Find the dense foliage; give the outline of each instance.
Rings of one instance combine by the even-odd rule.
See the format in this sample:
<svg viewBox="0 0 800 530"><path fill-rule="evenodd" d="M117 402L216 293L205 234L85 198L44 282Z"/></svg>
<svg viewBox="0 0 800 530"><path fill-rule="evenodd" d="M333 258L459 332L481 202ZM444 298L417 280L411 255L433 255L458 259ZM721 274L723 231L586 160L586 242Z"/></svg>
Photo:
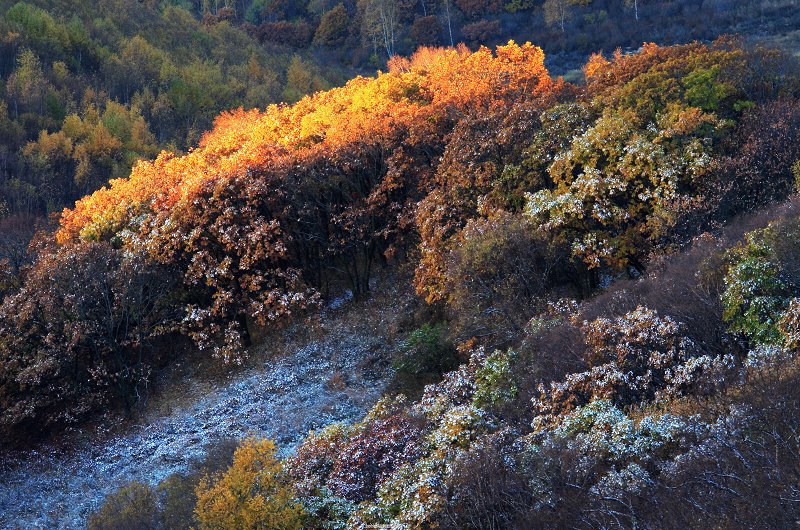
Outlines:
<svg viewBox="0 0 800 530"><path fill-rule="evenodd" d="M193 145L221 111L237 108L260 108L279 101L295 102L311 91L328 88L355 70L381 68L396 54L410 55L418 47L464 42L473 47L535 36L546 52L560 52L558 66L564 71L575 68L591 50L634 47L646 39L667 43L710 38L739 28L757 14L762 29L786 23L783 2L703 2L692 0L661 0L657 2L537 0L464 0L454 1L319 0L291 2L272 0L145 0L135 5L118 0L67 2L60 0L0 1L0 134L3 144L0 172L0 219L12 214L43 216L57 211L112 179L126 176L136 159L151 159L163 148L183 150Z"/></svg>
<svg viewBox="0 0 800 530"><path fill-rule="evenodd" d="M712 519L722 527L783 528L797 519L798 428L797 287L791 283L800 252L794 242L800 210L796 200L765 218L751 218L714 236L705 234L685 253L662 261L655 272L637 280L624 280L592 300L555 305L529 324L516 348L488 353L482 348L473 349L469 361L426 389L420 400L410 402L403 396L383 398L358 424L335 424L310 434L281 467L271 461L257 469L293 488L292 502L281 493L270 500L282 506L300 503L303 528L363 528L382 524L397 528L708 528ZM769 307L776 334L754 334L733 319L730 289L740 290L737 284L772 285L775 273L784 284ZM140 502L140 492L119 510L121 522ZM574 337L569 348L550 339L559 336ZM245 518L251 509L245 505L230 512ZM770 259L771 267L751 266L758 259ZM117 506L124 489L105 504ZM213 487L226 488L227 475ZM236 462L227 473L240 473ZM240 450L251 451L251 440Z"/></svg>
<svg viewBox="0 0 800 530"><path fill-rule="evenodd" d="M278 327L346 288L357 298L368 295L376 268L411 264L415 292L436 309L397 346L397 387L356 424L329 426L310 435L285 459L270 441L247 440L220 466L166 479L157 487L133 482L110 497L89 522L93 528L367 528L625 528L786 527L798 521L800 289L800 203L793 197L800 157L800 80L792 57L726 37L709 44L645 45L636 53L594 54L583 68L585 84L575 85L550 77L541 48L511 42L496 49L422 48L409 58L393 57L386 72L264 110L225 112L187 155L163 152L63 211L55 237L36 238L34 264L9 263L0 283L0 418L3 440L58 429L123 403L131 407L146 390L153 371L182 354L182 337L230 362L238 362L257 328ZM69 120L68 132L43 133L25 152L89 175L98 156L79 140L102 136L107 113L126 117L127 107L115 103ZM346 42L347 5L326 12L310 41L321 47ZM305 35L300 24L268 13L289 7L267 2L249 13L264 31ZM565 30L576 3L548 4L549 19ZM498 8L457 1L458 9L480 16ZM226 24L225 10L207 15L208 28ZM378 16L385 3L357 7Z"/></svg>
<svg viewBox="0 0 800 530"><path fill-rule="evenodd" d="M284 99L284 91L297 97L329 85L309 56L283 47L260 43L253 35L229 21L205 22L180 6L141 1L135 8L126 2L69 2L41 1L29 3L1 2L0 76L3 88L0 92L0 127L4 144L0 191L4 211L39 215L55 212L112 179L126 176L137 159L152 159L164 146L182 150L194 144L221 111L238 107L262 107ZM340 76L333 67L326 69L325 76L337 80Z"/></svg>
<svg viewBox="0 0 800 530"><path fill-rule="evenodd" d="M378 268L410 269L412 288L432 308L397 347L395 387L359 422L314 431L285 459L270 441L246 440L223 463L152 485L133 482L110 497L88 523L94 528L364 528L380 524L398 528L703 527L712 518L721 527L786 527L798 521L798 348L800 344L800 207L792 195L800 173L800 75L793 57L733 38L671 46L646 44L634 53L595 54L585 63L579 85L550 76L541 47L511 42L496 48L422 47L406 59L397 52L453 39L485 40L510 31L504 11L541 16L555 34L602 21L598 1L418 2L254 2L143 2L139 11L106 1L97 17L78 5L71 20L53 18L58 1L4 6L1 76L0 130L7 142L0 240L0 440L20 443L143 399L158 370L195 348L231 363L241 362L255 336L313 312L323 301L348 289L356 300L368 295ZM389 70L306 96L327 85L312 60L358 49L387 57ZM25 257L33 217L87 194L60 214L56 233L37 235ZM624 2L628 17L645 22L658 3ZM138 30L146 23L157 24L149 39ZM195 141L212 116L218 115L211 130Z"/></svg>
<svg viewBox="0 0 800 530"><path fill-rule="evenodd" d="M114 399L136 401L151 369L169 358L153 342L181 334L228 361L237 361L256 327L277 326L346 285L357 298L367 293L375 266L409 260L416 265L414 284L420 295L449 309L456 338L475 338L489 349L514 344L531 319L565 296L582 299L620 273L641 275L652 254L676 247L733 215L786 196L792 189L800 116L790 58L724 38L713 43L666 47L647 45L636 55L594 56L585 66L586 85L577 87L549 77L540 48L512 43L490 50L422 48L409 59L394 57L386 74L351 80L346 86L304 98L295 105L222 114L194 151L181 157L164 152L153 162L138 162L129 178L118 179L63 212L55 243L41 243L36 263L24 271L20 286L11 286L0 312L0 396L3 424L13 433L24 425L40 428L76 421ZM783 308L742 308L733 285L726 294L727 318L747 332L760 312ZM426 357L419 349L417 373L443 371L452 368ZM695 354L677 344L667 358L690 362ZM732 284L750 269L744 265L725 280ZM603 371L606 361L598 359L594 371ZM646 397L661 388L641 389Z"/></svg>

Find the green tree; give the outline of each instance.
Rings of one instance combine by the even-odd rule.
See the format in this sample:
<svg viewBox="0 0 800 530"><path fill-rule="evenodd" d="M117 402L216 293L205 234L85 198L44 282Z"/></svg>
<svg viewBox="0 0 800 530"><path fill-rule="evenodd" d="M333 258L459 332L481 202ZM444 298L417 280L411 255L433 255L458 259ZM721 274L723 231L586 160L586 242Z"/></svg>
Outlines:
<svg viewBox="0 0 800 530"><path fill-rule="evenodd" d="M724 310L723 317L728 324L731 331L742 334L758 344L780 344L785 340L779 326L782 314L790 299L789 287L783 279L776 258L774 250L768 241L770 234L769 230L752 232L746 236L746 241L728 252L730 263L725 279L725 290L722 296Z"/></svg>
<svg viewBox="0 0 800 530"><path fill-rule="evenodd" d="M347 37L349 22L349 16L346 9L342 3L341 3L323 15L313 39L314 45L331 47L341 45Z"/></svg>
<svg viewBox="0 0 800 530"><path fill-rule="evenodd" d="M23 49L17 57L17 67L8 79L6 86L15 116L19 116L21 110L32 110L42 115L46 95L50 84L45 77L39 57L31 49Z"/></svg>

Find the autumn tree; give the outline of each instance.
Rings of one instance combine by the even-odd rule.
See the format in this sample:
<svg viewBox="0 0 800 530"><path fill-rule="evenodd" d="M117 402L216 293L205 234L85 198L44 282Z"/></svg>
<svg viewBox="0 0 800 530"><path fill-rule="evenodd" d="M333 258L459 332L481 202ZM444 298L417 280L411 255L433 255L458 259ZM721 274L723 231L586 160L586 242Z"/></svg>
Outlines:
<svg viewBox="0 0 800 530"><path fill-rule="evenodd" d="M42 222L29 214L12 214L0 219L0 260L7 260L13 274L18 274L23 266L28 264L31 258L29 251L29 246L38 226Z"/></svg>
<svg viewBox="0 0 800 530"><path fill-rule="evenodd" d="M432 15L416 18L413 23L410 32L411 36L418 45L425 46L435 45L439 42L441 29L441 24L436 16Z"/></svg>
<svg viewBox="0 0 800 530"><path fill-rule="evenodd" d="M175 316L167 298L176 279L169 271L140 258L126 256L106 243L93 243L74 248L45 248L40 251L21 288L4 299L0 311L0 331L4 339L0 345L0 401L3 405L0 421L3 431L38 434L48 429L74 423L112 402L122 402L130 406L143 396L160 347L165 347L159 340L169 332Z"/></svg>
<svg viewBox="0 0 800 530"><path fill-rule="evenodd" d="M641 2L641 0L625 0L625 5L630 8L633 8L634 12L635 20L638 21L639 19L639 6Z"/></svg>
<svg viewBox="0 0 800 530"><path fill-rule="evenodd" d="M44 76L41 62L38 56L29 48L21 51L17 58L17 67L8 79L6 85L6 89L9 96L14 114L18 116L22 112L30 109L42 115L46 96L49 88L49 84Z"/></svg>
<svg viewBox="0 0 800 530"><path fill-rule="evenodd" d="M445 25L447 29L449 38L449 44L451 47L454 46L453 32L452 27L451 4L451 0L440 0L441 10L441 15L444 19L443 25Z"/></svg>
<svg viewBox="0 0 800 530"><path fill-rule="evenodd" d="M279 530L303 529L303 509L293 498L292 490L283 475L282 463L276 456L276 447L270 440L246 440L236 451L232 466L219 476L202 480L196 489L197 499L195 514L200 529L225 528L243 530L254 528L269 528Z"/></svg>
<svg viewBox="0 0 800 530"><path fill-rule="evenodd" d="M455 0L455 5L465 14L470 18L475 19L479 18L480 16L499 11L501 6L499 1L493 0Z"/></svg>
<svg viewBox="0 0 800 530"><path fill-rule="evenodd" d="M400 3L394 0L359 0L360 9L363 13L362 35L372 39L374 45L382 47L389 59L395 55L395 48L400 36L400 28L402 13L398 12L401 8Z"/></svg>

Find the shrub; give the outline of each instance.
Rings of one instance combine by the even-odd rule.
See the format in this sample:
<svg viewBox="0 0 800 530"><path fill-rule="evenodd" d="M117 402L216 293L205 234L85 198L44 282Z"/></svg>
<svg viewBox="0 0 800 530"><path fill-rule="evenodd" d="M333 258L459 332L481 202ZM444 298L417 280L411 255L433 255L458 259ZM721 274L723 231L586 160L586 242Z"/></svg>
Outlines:
<svg viewBox="0 0 800 530"><path fill-rule="evenodd" d="M783 199L794 191L795 179L792 168L800 156L800 104L791 98L759 104L745 113L730 142L731 154L720 159L715 165L714 178L710 178L706 184L710 188L706 193L712 201L708 207L718 219L723 220L740 211L752 211L772 201Z"/></svg>
<svg viewBox="0 0 800 530"><path fill-rule="evenodd" d="M108 496L99 511L91 515L88 520L88 530L154 530L161 528L158 516L158 496L151 486L138 482L132 482Z"/></svg>
<svg viewBox="0 0 800 530"><path fill-rule="evenodd" d="M485 358L475 372L475 389L474 404L479 407L496 406L514 399L519 391L515 379L513 367L518 359L516 352L509 350L504 352L498 350Z"/></svg>
<svg viewBox="0 0 800 530"><path fill-rule="evenodd" d="M223 471L232 464L232 456L239 443L235 439L225 438L214 443L200 462L195 464L187 472L171 474L160 482L157 488L135 481L127 483L105 498L99 510L89 516L90 527L114 529L121 528L190 529L195 522L194 511L197 500L196 490L198 484L204 476Z"/></svg>
<svg viewBox="0 0 800 530"><path fill-rule="evenodd" d="M758 231L746 235L746 241L729 251L728 256L730 263L725 279L725 290L722 296L724 311L723 317L732 331L743 335L757 344L780 344L783 340L779 325L781 314L788 302L789 287L782 278L773 249L765 237L765 231Z"/></svg>
<svg viewBox="0 0 800 530"><path fill-rule="evenodd" d="M715 377L728 368L732 361L728 358L715 358L704 356L698 346L684 336L684 327L669 317L661 317L654 311L641 307L617 319L600 318L584 324L583 331L587 346L584 356L590 370L570 374L561 382L553 382L547 387L540 385L539 395L533 398L534 413L538 415L535 421L538 426L546 425L563 414L598 399L606 400L620 407L647 403L659 398L680 396L702 382L704 376Z"/></svg>
<svg viewBox="0 0 800 530"><path fill-rule="evenodd" d="M570 272L571 262L567 254L557 246L552 246L523 217L506 214L487 219L479 219L469 222L458 238L459 243L449 255L446 264L446 276L449 306L455 316L455 326L458 334L467 338L473 336L492 337L491 345L501 346L519 334L531 317L544 308L551 288L560 283L564 283Z"/></svg>
<svg viewBox="0 0 800 530"><path fill-rule="evenodd" d="M480 20L469 24L462 27L462 35L466 41L476 44L484 44L498 37L501 33L502 29L499 20L494 20L490 21L486 20Z"/></svg>
<svg viewBox="0 0 800 530"><path fill-rule="evenodd" d="M436 381L445 373L458 366L457 349L447 338L447 325L443 323L433 325L426 324L410 333L394 360L394 365L396 382L401 388L414 391L420 389L424 384Z"/></svg>
<svg viewBox="0 0 800 530"><path fill-rule="evenodd" d="M328 478L327 485L338 496L356 503L372 498L382 483L398 468L419 456L417 444L421 433L412 419L404 415L392 415L384 418L380 417L368 421L349 437L346 443L341 445Z"/></svg>

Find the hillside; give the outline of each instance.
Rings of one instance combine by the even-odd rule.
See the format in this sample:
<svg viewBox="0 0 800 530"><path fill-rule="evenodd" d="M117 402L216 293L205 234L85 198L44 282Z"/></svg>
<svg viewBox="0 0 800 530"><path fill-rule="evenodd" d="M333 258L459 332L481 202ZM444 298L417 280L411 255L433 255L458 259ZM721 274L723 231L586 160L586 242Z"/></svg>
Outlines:
<svg viewBox="0 0 800 530"><path fill-rule="evenodd" d="M5 234L21 232L18 237L30 239L34 221L60 210L115 178L127 176L136 160L154 158L161 149L184 150L194 144L221 111L243 106L247 108L263 107L281 101L294 101L311 91L327 88L351 76L351 68L330 64L323 67L306 52L262 42L242 28L227 21L204 21L179 6L151 2L104 1L100 2L4 2L0 2L0 131L3 147L0 171L0 226ZM3 258L10 258L15 269L26 261L24 256L13 255L3 248Z"/></svg>
<svg viewBox="0 0 800 530"><path fill-rule="evenodd" d="M126 176L136 159L153 159L161 149L184 151L196 143L220 112L237 108L263 108L272 103L297 101L307 93L341 84L355 73L383 69L393 54L410 55L418 47L465 43L475 49L480 45L533 40L547 52L549 68L573 75L591 52L637 48L642 42L677 43L713 39L725 33L739 33L792 46L796 38L792 18L785 15L796 5L793 1L704 2L688 0L650 2L533 0L504 2L484 0L386 2L382 0L289 2L276 0L206 1L146 1L135 4L121 0L94 2L66 2L55 0L7 1L0 2L0 132L5 149L0 174L0 208L4 232L21 232L18 237L30 239L32 220L54 213L114 178ZM27 258L4 251L17 268Z"/></svg>
<svg viewBox="0 0 800 530"><path fill-rule="evenodd" d="M800 182L800 64L795 56L752 39L727 36L681 44L653 44L587 56L576 83L551 74L546 51L532 43L419 48L407 57L386 49L386 70L303 96L295 101L222 111L195 144L192 131L218 107L187 111L199 120L181 130L184 143L160 151L160 140L126 172L106 175L32 240L29 264L6 264L0 289L0 438L11 463L1 488L3 524L81 526L91 504L90 528L476 528L784 528L798 521L797 361L800 296L797 190ZM174 85L160 75L228 45L250 68L281 56L286 45L242 47L265 24L310 24L292 3L267 2L250 5L155 5L117 19L120 44L144 21L182 16L195 31L170 41L178 26L153 33L183 59L165 57L152 96L169 98ZM24 156L59 143L94 160L70 135L91 123L98 138L119 124L109 107L148 127L132 103L111 100L88 114L64 117L64 132L46 132L23 148ZM515 4L519 21L542 16L555 33L578 28L601 2L564 2L541 5ZM55 31L45 11L17 3L5 15L32 41L38 23ZM383 40L389 3L361 2L320 12L379 13ZM211 372L235 374L236 383L211 382L205 396L179 391ZM349 36L326 52L308 44L307 66L325 56L342 58L357 46ZM227 109L236 107L201 80L196 92ZM58 487L41 462L79 476ZM656 4L635 4L634 21L655 20ZM760 5L765 27L780 23L777 4ZM139 416L151 397L166 404L168 414ZM513 30L499 8L486 5L481 16L496 17L503 32ZM128 418L115 439L100 434L119 417ZM663 2L660 9L684 8L675 20L694 12L688 2ZM67 444L51 461L34 451ZM242 78L233 65L219 83L238 83ZM361 394L342 414L325 413L353 396ZM105 478L113 482L99 492L79 493ZM38 484L36 500L24 500L19 491ZM291 341L286 357L263 354ZM749 11L744 7L718 10L736 19ZM153 458L136 445L167 447ZM93 17L92 34L107 24Z"/></svg>
<svg viewBox="0 0 800 530"><path fill-rule="evenodd" d="M399 312L384 309L386 302L376 298L366 306L331 309L309 337L294 326L292 336L284 338L285 343L264 345L254 350L248 368L220 380L172 373L173 383L178 385L180 397L161 396L150 402L138 421L120 426L99 437L74 436L70 444L49 444L32 453L20 452L3 458L0 486L0 526L4 528L85 528L87 517L116 489L133 480L151 483L196 479L206 470L226 464L238 439L256 435L278 439L286 450L300 442L307 432L336 422L357 420L379 399L392 372L384 357L392 342L390 330ZM364 309L383 314L367 324L355 314ZM193 507L189 501L183 507L190 513Z"/></svg>

